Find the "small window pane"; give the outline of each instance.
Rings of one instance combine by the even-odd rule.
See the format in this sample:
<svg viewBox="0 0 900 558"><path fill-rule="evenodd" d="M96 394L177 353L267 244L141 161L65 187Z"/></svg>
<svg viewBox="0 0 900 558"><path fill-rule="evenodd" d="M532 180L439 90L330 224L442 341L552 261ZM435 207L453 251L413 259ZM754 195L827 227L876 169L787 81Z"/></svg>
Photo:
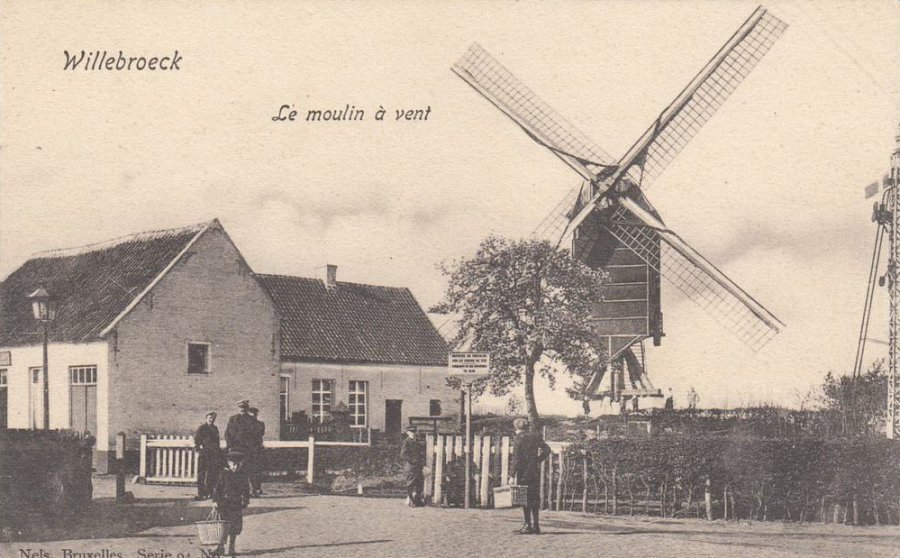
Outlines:
<svg viewBox="0 0 900 558"><path fill-rule="evenodd" d="M209 371L209 345L196 343L188 343L188 374L207 374Z"/></svg>

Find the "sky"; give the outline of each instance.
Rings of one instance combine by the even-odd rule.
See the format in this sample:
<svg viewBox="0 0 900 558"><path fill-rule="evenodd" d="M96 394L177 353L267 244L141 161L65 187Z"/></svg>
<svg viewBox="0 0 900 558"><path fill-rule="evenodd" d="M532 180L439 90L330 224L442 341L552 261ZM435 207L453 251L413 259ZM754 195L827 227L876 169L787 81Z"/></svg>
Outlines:
<svg viewBox="0 0 900 558"><path fill-rule="evenodd" d="M379 2L25 3L2 2L0 28L0 277L5 277L37 251L92 243L140 231L182 226L218 218L250 264L258 272L315 276L326 262L338 265L338 280L409 287L425 309L440 301L446 283L436 265L470 255L487 234L527 237L579 177L460 80L449 68L476 40L564 116L616 157L625 151L756 7L749 2L475 2ZM900 4L893 2L774 1L765 6L790 27L760 64L647 193L667 224L780 318L788 327L761 351L753 353L665 282L663 289L665 333L662 346L647 349L648 371L656 387L674 390L677 405L692 385L702 405L803 404L828 371L848 373L853 364L875 230L863 188L887 172L897 132L900 67ZM178 72L64 71L65 53L85 49L135 56L183 56ZM305 122L306 110L342 109L347 104L366 111L361 121ZM543 386L537 394L541 412L576 413L580 406ZM878 289L870 337L887 339L887 290ZM396 110L429 109L428 120L395 120ZM272 121L285 103L298 110L298 121ZM883 346L871 345L866 362L885 354ZM387 111L383 122L373 118L381 106Z"/></svg>

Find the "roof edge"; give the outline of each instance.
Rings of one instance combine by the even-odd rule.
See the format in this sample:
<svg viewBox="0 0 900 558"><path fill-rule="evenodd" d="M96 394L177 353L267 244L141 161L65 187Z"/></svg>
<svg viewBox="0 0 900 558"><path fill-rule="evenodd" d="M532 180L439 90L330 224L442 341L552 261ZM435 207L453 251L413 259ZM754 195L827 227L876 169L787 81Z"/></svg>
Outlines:
<svg viewBox="0 0 900 558"><path fill-rule="evenodd" d="M325 358L311 357L298 357L287 355L281 355L280 363L294 363L298 364L309 363L317 363L350 365L396 366L423 367L447 367L447 361L443 361L439 363L417 362L397 362L393 361L361 360Z"/></svg>
<svg viewBox="0 0 900 558"><path fill-rule="evenodd" d="M263 279L273 278L301 280L312 282L324 283L323 279L314 277L281 274L261 273L255 273L256 277ZM346 281L336 281L336 285L342 285L368 287L396 290L399 291L412 291L407 287L383 285L379 285L368 283L362 283Z"/></svg>
<svg viewBox="0 0 900 558"><path fill-rule="evenodd" d="M185 246L169 263L125 308L98 334L101 339L106 337L143 299L162 279L177 263L181 258L198 240L202 236L213 226L222 227L217 219L213 219L200 229L194 236Z"/></svg>
<svg viewBox="0 0 900 558"><path fill-rule="evenodd" d="M69 257L107 249L132 241L149 240L181 232L194 231L198 232L207 228L212 222L205 222L182 227L144 231L84 245L65 248L45 250L31 254L26 261L38 259Z"/></svg>

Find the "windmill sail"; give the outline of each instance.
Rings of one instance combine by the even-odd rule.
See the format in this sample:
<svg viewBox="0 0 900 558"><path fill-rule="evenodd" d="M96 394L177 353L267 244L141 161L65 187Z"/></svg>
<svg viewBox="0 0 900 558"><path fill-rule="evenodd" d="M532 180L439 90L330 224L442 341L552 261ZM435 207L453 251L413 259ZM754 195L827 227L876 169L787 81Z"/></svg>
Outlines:
<svg viewBox="0 0 900 558"><path fill-rule="evenodd" d="M621 159L618 164L618 171L608 179L614 185L624 173L628 173L634 183L645 189L657 178L748 75L786 29L787 25L760 6L754 12L710 61L664 111L659 116ZM595 207L597 197L593 203L587 204L570 222L567 234L579 225Z"/></svg>
<svg viewBox="0 0 900 558"><path fill-rule="evenodd" d="M515 122L538 143L545 146L587 180L593 180L600 171L614 164L614 159L586 135L560 115L479 45L475 42L452 68L454 72Z"/></svg>
<svg viewBox="0 0 900 558"><path fill-rule="evenodd" d="M759 350L785 326L777 318L662 223L632 200L623 197L622 204L606 225L607 230L621 242L626 245L670 282L753 350ZM655 253L647 248L658 239L663 240L661 253Z"/></svg>

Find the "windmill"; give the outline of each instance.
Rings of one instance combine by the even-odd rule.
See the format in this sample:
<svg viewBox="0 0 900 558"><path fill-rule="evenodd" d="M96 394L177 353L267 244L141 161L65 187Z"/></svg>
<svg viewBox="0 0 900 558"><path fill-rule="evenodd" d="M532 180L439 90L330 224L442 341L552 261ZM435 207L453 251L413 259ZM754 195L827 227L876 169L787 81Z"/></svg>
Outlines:
<svg viewBox="0 0 900 558"><path fill-rule="evenodd" d="M870 270L869 280L853 373L853 379L857 378L861 375L866 341L878 341L867 337L876 280L882 287L887 279L889 294L888 388L886 436L892 439L900 436L900 384L897 372L900 356L900 221L900 198L897 194L897 186L900 182L900 129L898 129L895 148L891 158L891 171L882 178L882 200L874 205L872 220L877 223L875 243ZM884 235L888 235L888 262L885 276L877 280ZM871 198L879 193L879 182L874 182L865 188L866 197Z"/></svg>
<svg viewBox="0 0 900 558"><path fill-rule="evenodd" d="M650 338L659 346L663 333L659 278L664 277L752 349L758 350L785 326L777 318L668 227L646 197L646 190L745 78L785 30L787 25L759 6L744 23L618 161L560 115L478 44L473 44L453 67L453 71L524 130L535 142L548 149L581 176L583 183L572 190L536 230L537 236L570 244L572 255L593 268L602 268L610 275L607 296L593 310L599 342L607 355L606 365L597 370L584 388L585 398L609 397L624 405L625 399L660 395L650 384L644 363L643 341ZM608 370L610 390L597 393Z"/></svg>

